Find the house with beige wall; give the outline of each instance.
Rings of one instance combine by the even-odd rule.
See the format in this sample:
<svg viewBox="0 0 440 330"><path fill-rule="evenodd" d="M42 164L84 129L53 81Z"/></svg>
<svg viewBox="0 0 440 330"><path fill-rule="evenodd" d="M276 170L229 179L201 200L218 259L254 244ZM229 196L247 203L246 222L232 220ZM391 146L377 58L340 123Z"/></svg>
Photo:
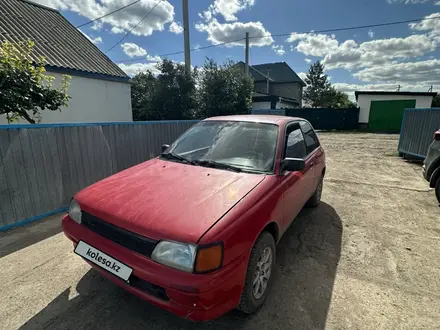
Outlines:
<svg viewBox="0 0 440 330"><path fill-rule="evenodd" d="M35 43L33 55L36 62L42 56L46 58L46 74L55 77L53 87L56 88L60 86L63 75L71 76L68 92L70 99L67 107L63 107L59 111L41 110L42 123L73 123L96 122L119 122L132 121L131 90L130 78L80 31L76 28L56 10L25 0L0 0L0 42L7 40L12 43L31 40ZM0 124L8 124L6 115L0 115ZM23 119L20 123L29 123Z"/></svg>

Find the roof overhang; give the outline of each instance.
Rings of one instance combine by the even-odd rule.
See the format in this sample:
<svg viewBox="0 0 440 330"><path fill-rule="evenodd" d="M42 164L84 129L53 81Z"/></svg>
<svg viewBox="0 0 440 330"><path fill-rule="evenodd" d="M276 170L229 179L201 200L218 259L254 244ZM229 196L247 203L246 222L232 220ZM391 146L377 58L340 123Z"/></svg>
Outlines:
<svg viewBox="0 0 440 330"><path fill-rule="evenodd" d="M434 97L438 94L435 92L416 92L404 91L400 92L386 91L355 91L356 100L357 100L359 95L397 95L418 96L430 96Z"/></svg>

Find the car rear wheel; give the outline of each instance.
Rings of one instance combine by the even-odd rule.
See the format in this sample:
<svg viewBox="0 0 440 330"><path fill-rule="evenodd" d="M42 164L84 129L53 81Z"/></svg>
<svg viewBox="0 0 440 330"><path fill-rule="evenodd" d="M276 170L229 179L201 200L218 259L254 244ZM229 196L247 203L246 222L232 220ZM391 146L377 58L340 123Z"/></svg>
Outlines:
<svg viewBox="0 0 440 330"><path fill-rule="evenodd" d="M306 205L308 207L316 207L320 204L323 186L323 182L324 176L321 176L320 180L316 189L314 193L307 202Z"/></svg>
<svg viewBox="0 0 440 330"><path fill-rule="evenodd" d="M440 203L440 176L437 180L435 188L436 197L439 203Z"/></svg>
<svg viewBox="0 0 440 330"><path fill-rule="evenodd" d="M252 249L245 280L240 302L238 309L245 313L250 314L255 313L263 304L269 292L273 270L275 263L275 254L276 250L274 238L269 232L263 232L257 240Z"/></svg>

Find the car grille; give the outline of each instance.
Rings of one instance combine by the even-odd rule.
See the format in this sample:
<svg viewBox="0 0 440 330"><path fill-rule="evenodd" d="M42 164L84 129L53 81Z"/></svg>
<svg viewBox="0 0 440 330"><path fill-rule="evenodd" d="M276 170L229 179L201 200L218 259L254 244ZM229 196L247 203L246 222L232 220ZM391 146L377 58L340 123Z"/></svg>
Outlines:
<svg viewBox="0 0 440 330"><path fill-rule="evenodd" d="M89 213L82 211L82 224L92 231L114 242L131 250L150 257L157 243L157 241L144 237L104 221Z"/></svg>

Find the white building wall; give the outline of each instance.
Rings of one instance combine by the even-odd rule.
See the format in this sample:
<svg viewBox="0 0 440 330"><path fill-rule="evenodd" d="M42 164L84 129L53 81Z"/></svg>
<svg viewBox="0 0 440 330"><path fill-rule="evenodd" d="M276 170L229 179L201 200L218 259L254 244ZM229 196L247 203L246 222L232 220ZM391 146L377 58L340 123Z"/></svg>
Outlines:
<svg viewBox="0 0 440 330"><path fill-rule="evenodd" d="M290 104L285 103L281 102L277 102L276 105L276 109L291 109L296 108L296 107Z"/></svg>
<svg viewBox="0 0 440 330"><path fill-rule="evenodd" d="M259 110L263 109L268 110L266 109L271 109L271 102L252 102L252 110Z"/></svg>
<svg viewBox="0 0 440 330"><path fill-rule="evenodd" d="M357 104L360 109L359 118L359 123L369 123L369 115L370 111L371 101L399 100L403 100L414 99L416 100L416 108L431 108L432 101L433 97L431 96L404 95L378 95L360 94L358 97Z"/></svg>
<svg viewBox="0 0 440 330"><path fill-rule="evenodd" d="M131 85L127 83L74 76L71 77L68 94L71 98L67 107L61 109L61 111L55 111L45 110L41 111L42 120L41 123L73 123L96 122L117 122L132 121L131 92ZM59 73L51 72L47 74L55 77L54 88L59 87L63 75ZM0 115L0 124L7 124L6 115ZM19 123L24 124L29 123L25 120L21 120Z"/></svg>

